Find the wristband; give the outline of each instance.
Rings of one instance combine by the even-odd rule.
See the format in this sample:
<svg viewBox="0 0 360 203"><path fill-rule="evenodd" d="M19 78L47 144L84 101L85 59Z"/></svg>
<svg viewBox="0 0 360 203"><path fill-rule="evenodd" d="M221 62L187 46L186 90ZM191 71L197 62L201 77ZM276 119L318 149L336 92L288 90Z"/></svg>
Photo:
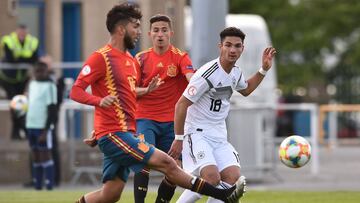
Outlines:
<svg viewBox="0 0 360 203"><path fill-rule="evenodd" d="M261 67L258 72L262 75L265 76L267 72L266 70L265 70Z"/></svg>
<svg viewBox="0 0 360 203"><path fill-rule="evenodd" d="M184 135L176 135L175 133L175 140L180 140L181 142L184 138Z"/></svg>

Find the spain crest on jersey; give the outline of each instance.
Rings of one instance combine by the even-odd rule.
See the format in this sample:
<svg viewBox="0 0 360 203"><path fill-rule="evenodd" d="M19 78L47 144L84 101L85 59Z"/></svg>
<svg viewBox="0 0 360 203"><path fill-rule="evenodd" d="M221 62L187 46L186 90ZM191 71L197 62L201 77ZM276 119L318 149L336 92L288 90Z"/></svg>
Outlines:
<svg viewBox="0 0 360 203"><path fill-rule="evenodd" d="M175 77L177 74L177 67L174 65L172 64L168 66L167 69L167 75L170 77Z"/></svg>

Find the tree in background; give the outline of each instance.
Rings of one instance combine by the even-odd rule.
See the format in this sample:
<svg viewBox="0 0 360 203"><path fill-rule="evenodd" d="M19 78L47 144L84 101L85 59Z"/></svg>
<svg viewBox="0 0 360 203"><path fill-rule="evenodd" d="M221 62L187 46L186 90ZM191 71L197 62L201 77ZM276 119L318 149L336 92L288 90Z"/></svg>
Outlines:
<svg viewBox="0 0 360 203"><path fill-rule="evenodd" d="M277 61L277 71L279 86L285 95L293 94L299 87L303 87L308 90L308 94L307 101L313 101L321 103L327 103L330 99L334 99L341 103L360 103L360 46L359 42L360 34L360 1L356 0L339 1L337 0L277 0L265 1L241 0L229 0L230 13L247 13L258 14L264 17L268 24L274 46L278 51L276 59ZM326 92L328 89L331 97Z"/></svg>

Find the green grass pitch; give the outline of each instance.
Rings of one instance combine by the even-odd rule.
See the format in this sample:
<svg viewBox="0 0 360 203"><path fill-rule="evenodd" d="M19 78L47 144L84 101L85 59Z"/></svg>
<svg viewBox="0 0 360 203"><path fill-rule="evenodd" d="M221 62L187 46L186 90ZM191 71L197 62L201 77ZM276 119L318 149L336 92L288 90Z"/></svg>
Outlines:
<svg viewBox="0 0 360 203"><path fill-rule="evenodd" d="M249 191L241 201L243 203L314 203L337 203L341 202L346 203L358 203L360 198L360 192L344 192L340 191L336 192L307 192L271 191ZM28 190L16 191L0 191L0 203L60 203L73 202L84 193L89 191L77 190L73 191L63 190L55 190L53 191L32 191ZM120 201L122 203L133 203L133 196L132 192L127 191L124 192ZM153 192L148 194L146 202L155 202L156 193ZM180 194L177 192L172 202L175 202ZM200 202L201 203L207 202L204 197Z"/></svg>

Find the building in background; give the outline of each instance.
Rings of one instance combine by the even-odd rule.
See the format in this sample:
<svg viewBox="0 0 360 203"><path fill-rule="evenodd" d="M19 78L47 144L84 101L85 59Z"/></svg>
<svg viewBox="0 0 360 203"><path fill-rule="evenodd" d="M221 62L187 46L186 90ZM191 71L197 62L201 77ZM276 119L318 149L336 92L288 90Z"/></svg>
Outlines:
<svg viewBox="0 0 360 203"><path fill-rule="evenodd" d="M40 39L41 54L48 54L57 62L74 62L82 61L97 48L108 42L109 36L105 26L106 14L113 5L126 0L106 0L102 1L94 0L0 0L0 36L8 33L16 28L17 24L26 24L29 28L30 32ZM136 3L141 7L143 14L143 23L142 25L143 35L147 35L148 26L149 26L148 20L153 14L162 13L169 15L174 21L174 30L176 34L173 43L176 47L184 48L184 33L183 24L184 15L183 8L185 4L185 0L130 0L127 2ZM147 37L141 38L141 45L136 49L142 49L151 47ZM77 69L64 70L64 77L75 77L77 74Z"/></svg>

